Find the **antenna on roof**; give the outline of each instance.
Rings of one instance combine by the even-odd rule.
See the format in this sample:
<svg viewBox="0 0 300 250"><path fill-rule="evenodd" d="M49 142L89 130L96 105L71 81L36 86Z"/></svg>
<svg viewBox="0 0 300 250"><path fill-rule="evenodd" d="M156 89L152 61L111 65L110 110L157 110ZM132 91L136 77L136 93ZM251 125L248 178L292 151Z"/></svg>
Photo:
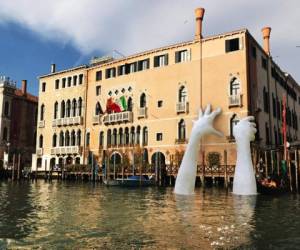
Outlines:
<svg viewBox="0 0 300 250"><path fill-rule="evenodd" d="M119 55L124 58L125 56L126 58L126 56L117 50L116 51L114 48L113 53L115 53Z"/></svg>

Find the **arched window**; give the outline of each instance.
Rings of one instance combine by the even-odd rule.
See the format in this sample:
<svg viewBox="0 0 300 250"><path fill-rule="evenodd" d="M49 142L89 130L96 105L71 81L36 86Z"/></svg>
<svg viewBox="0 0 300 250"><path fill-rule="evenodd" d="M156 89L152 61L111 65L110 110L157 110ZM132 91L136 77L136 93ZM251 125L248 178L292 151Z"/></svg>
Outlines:
<svg viewBox="0 0 300 250"><path fill-rule="evenodd" d="M54 107L54 119L57 119L58 117L58 102L55 102Z"/></svg>
<svg viewBox="0 0 300 250"><path fill-rule="evenodd" d="M232 96L239 95L240 93L240 83L238 79L234 77L230 82L230 95Z"/></svg>
<svg viewBox="0 0 300 250"><path fill-rule="evenodd" d="M43 135L40 135L39 140L39 148L43 148Z"/></svg>
<svg viewBox="0 0 300 250"><path fill-rule="evenodd" d="M81 130L78 130L77 133L77 146L80 146L81 144Z"/></svg>
<svg viewBox="0 0 300 250"><path fill-rule="evenodd" d="M70 135L68 129L65 134L65 146L70 146Z"/></svg>
<svg viewBox="0 0 300 250"><path fill-rule="evenodd" d="M95 110L95 115L99 115L104 113L103 112L101 106L99 102L97 102Z"/></svg>
<svg viewBox="0 0 300 250"><path fill-rule="evenodd" d="M112 144L114 146L118 145L117 144L117 129L113 129Z"/></svg>
<svg viewBox="0 0 300 250"><path fill-rule="evenodd" d="M86 135L86 146L89 146L90 144L90 132L87 132Z"/></svg>
<svg viewBox="0 0 300 250"><path fill-rule="evenodd" d="M178 138L181 142L182 141L186 139L186 129L185 122L182 118L178 124Z"/></svg>
<svg viewBox="0 0 300 250"><path fill-rule="evenodd" d="M145 93L142 93L140 97L140 107L142 108L146 107L146 97Z"/></svg>
<svg viewBox="0 0 300 250"><path fill-rule="evenodd" d="M130 136L130 144L133 145L135 144L135 128L133 127L131 127Z"/></svg>
<svg viewBox="0 0 300 250"><path fill-rule="evenodd" d="M76 115L77 103L76 99L73 99L72 102L72 116L75 117Z"/></svg>
<svg viewBox="0 0 300 250"><path fill-rule="evenodd" d="M111 145L111 130L110 128L107 132L107 146L110 147Z"/></svg>
<svg viewBox="0 0 300 250"><path fill-rule="evenodd" d="M75 146L76 144L76 137L75 132L76 131L72 130L71 135L71 146Z"/></svg>
<svg viewBox="0 0 300 250"><path fill-rule="evenodd" d="M46 82L43 82L42 85L42 92L45 92L46 90Z"/></svg>
<svg viewBox="0 0 300 250"><path fill-rule="evenodd" d="M43 121L44 120L44 116L45 108L44 104L41 105L40 116L40 121Z"/></svg>
<svg viewBox="0 0 300 250"><path fill-rule="evenodd" d="M133 110L133 106L132 99L133 98L129 97L127 103L127 109L128 111L132 111Z"/></svg>
<svg viewBox="0 0 300 250"><path fill-rule="evenodd" d="M263 95L264 107L264 111L267 113L269 113L269 96L268 91L267 93L265 86L263 89Z"/></svg>
<svg viewBox="0 0 300 250"><path fill-rule="evenodd" d="M6 101L4 107L4 116L7 117L9 116L9 103L10 102Z"/></svg>
<svg viewBox="0 0 300 250"><path fill-rule="evenodd" d="M3 139L4 141L8 141L8 131L6 127L4 127L3 132Z"/></svg>
<svg viewBox="0 0 300 250"><path fill-rule="evenodd" d="M104 133L102 130L99 135L99 146L103 146L104 144Z"/></svg>
<svg viewBox="0 0 300 250"><path fill-rule="evenodd" d="M139 126L137 126L136 135L136 144L139 145L140 143L140 139L141 127Z"/></svg>
<svg viewBox="0 0 300 250"><path fill-rule="evenodd" d="M64 135L63 131L61 131L59 137L59 146L62 147L64 146Z"/></svg>
<svg viewBox="0 0 300 250"><path fill-rule="evenodd" d="M57 145L57 137L56 132L54 135L53 133L52 142L52 147L56 147Z"/></svg>
<svg viewBox="0 0 300 250"><path fill-rule="evenodd" d="M129 130L127 126L125 129L124 138L125 136L125 145L129 145Z"/></svg>
<svg viewBox="0 0 300 250"><path fill-rule="evenodd" d="M61 103L61 118L64 118L65 116L65 103L64 99Z"/></svg>
<svg viewBox="0 0 300 250"><path fill-rule="evenodd" d="M239 123L239 118L238 120L236 113L235 115L234 113L230 120L230 137L234 138L233 137L233 129L236 124L237 126L238 121Z"/></svg>
<svg viewBox="0 0 300 250"><path fill-rule="evenodd" d="M267 121L265 124L266 141L266 144L269 145L270 143L270 135L269 137L270 133L269 135L270 131Z"/></svg>
<svg viewBox="0 0 300 250"><path fill-rule="evenodd" d="M121 145L121 147L124 143L123 137L124 139L123 133L123 129L121 128L119 128L119 145Z"/></svg>
<svg viewBox="0 0 300 250"><path fill-rule="evenodd" d="M78 116L81 116L82 114L82 100L81 96L78 100Z"/></svg>
<svg viewBox="0 0 300 250"><path fill-rule="evenodd" d="M70 117L71 113L71 101L69 100L67 100L66 107L66 117Z"/></svg>
<svg viewBox="0 0 300 250"><path fill-rule="evenodd" d="M183 103L187 101L187 92L185 86L181 86L179 89L178 96L178 101Z"/></svg>
<svg viewBox="0 0 300 250"><path fill-rule="evenodd" d="M143 130L142 142L143 146L149 145L148 144L148 131L147 127L144 127Z"/></svg>

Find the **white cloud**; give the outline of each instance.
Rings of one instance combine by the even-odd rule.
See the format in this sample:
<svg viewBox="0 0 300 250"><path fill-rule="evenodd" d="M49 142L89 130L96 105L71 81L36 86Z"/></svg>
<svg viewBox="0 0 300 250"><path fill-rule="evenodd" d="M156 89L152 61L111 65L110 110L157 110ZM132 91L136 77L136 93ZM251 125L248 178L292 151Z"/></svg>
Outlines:
<svg viewBox="0 0 300 250"><path fill-rule="evenodd" d="M194 7L203 6L206 10L204 24L204 34L215 34L247 27L260 43L261 41L261 28L267 24L273 28L271 42L272 53L283 67L296 75L297 71L297 65L300 59L300 49L296 49L296 45L300 45L300 33L296 25L300 23L299 9L300 5L299 0L250 0L158 0L51 0L14 0L14 1L0 1L0 24L10 21L15 22L28 28L39 34L43 38L58 41L63 44L71 43L84 54L100 51L107 53L115 49L127 55L137 52L180 41L193 39L194 25ZM298 73L298 79L300 79L300 73Z"/></svg>

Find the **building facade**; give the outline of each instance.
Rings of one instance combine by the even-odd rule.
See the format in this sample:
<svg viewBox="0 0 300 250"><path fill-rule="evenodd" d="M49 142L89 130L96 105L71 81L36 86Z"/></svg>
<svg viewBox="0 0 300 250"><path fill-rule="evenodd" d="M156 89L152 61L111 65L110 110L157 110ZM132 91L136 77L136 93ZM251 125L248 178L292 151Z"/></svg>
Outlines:
<svg viewBox="0 0 300 250"><path fill-rule="evenodd" d="M207 136L202 140L199 155L199 164L205 163L207 155L213 151L221 155L227 151L227 164L234 164L236 158L235 143L232 133L234 125L242 118L249 115L255 116L258 127L258 131L255 145L260 148L277 147L283 144L282 125L282 112L284 99L286 99L288 141L296 141L299 137L298 123L300 108L300 88L292 77L281 70L271 57L270 48L270 28L263 28L263 46L261 46L246 29L221 34L209 37L202 37L202 25L204 9L196 9L196 28L194 40L155 49L119 59L107 58L94 58L90 64L58 72L52 68L52 73L40 77L40 99L38 117L37 147L32 170L48 170L56 164L88 164L88 156L91 151L100 163L107 159L120 162L128 158L130 164L134 164L135 153L142 150L144 162L153 163L160 161L168 165L178 152L183 152L188 141L193 121L198 118L199 108L211 104L213 108L222 107L222 114L215 120L215 128L223 132L224 137Z"/></svg>
<svg viewBox="0 0 300 250"><path fill-rule="evenodd" d="M6 161L2 163L5 165L12 162L12 158L14 154L22 154L21 160L22 166L31 167L32 153L35 153L36 145L35 146L36 138L36 116L38 108L38 98L28 93L27 92L27 81L23 79L21 89L16 88L16 84L7 77L1 76L0 79L0 112L1 110L0 123L1 136L0 143L0 156L2 160L6 152Z"/></svg>

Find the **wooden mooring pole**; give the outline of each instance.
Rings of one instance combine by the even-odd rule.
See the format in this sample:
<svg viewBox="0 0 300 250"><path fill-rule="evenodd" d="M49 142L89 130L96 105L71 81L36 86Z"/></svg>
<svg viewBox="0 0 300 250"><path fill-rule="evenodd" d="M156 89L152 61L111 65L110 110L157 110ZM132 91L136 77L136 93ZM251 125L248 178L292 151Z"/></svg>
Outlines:
<svg viewBox="0 0 300 250"><path fill-rule="evenodd" d="M12 175L12 180L14 180L15 174L15 154L13 154L13 162Z"/></svg>
<svg viewBox="0 0 300 250"><path fill-rule="evenodd" d="M296 148L294 154L295 152L295 182L297 194L299 192L299 188L298 173L298 151Z"/></svg>
<svg viewBox="0 0 300 250"><path fill-rule="evenodd" d="M224 150L224 169L225 167L224 171L225 169L224 176L224 180L225 188L228 188L228 183L227 168L227 150Z"/></svg>
<svg viewBox="0 0 300 250"><path fill-rule="evenodd" d="M20 180L20 169L21 159L21 155L19 152L18 158L17 173L17 180Z"/></svg>

